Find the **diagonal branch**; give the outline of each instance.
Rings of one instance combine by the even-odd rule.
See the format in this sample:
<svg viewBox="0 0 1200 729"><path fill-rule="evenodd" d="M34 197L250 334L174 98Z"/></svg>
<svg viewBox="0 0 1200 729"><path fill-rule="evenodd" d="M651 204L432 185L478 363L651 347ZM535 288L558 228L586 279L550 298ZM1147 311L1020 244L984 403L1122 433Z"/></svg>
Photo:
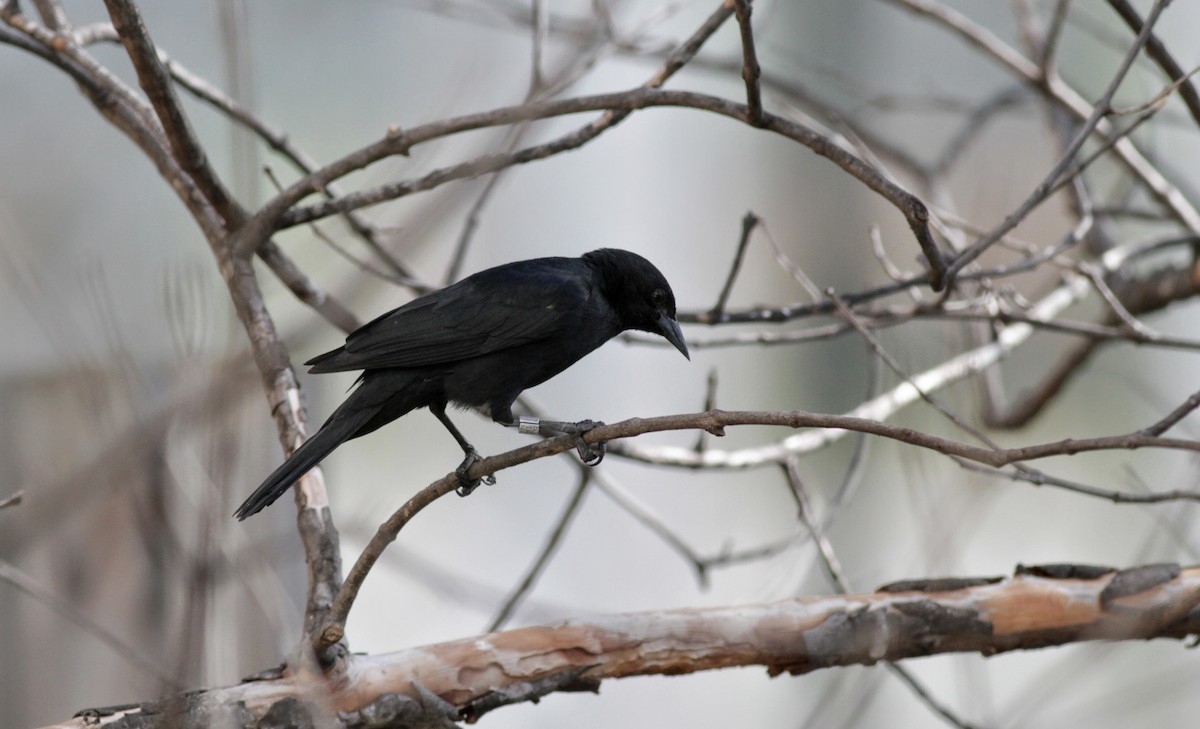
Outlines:
<svg viewBox="0 0 1200 729"><path fill-rule="evenodd" d="M1024 220L1030 212L1048 199L1070 167L1074 164L1076 156L1084 144L1097 129L1100 123L1112 110L1112 99L1149 37L1151 29L1167 4L1167 0L1157 0L1143 28L1125 55L1099 100L1094 103L1090 114L1065 150L1060 154L1060 159L1024 202L1011 213L998 225L967 249L955 257L948 270L949 275L955 275Z"/></svg>
<svg viewBox="0 0 1200 729"><path fill-rule="evenodd" d="M425 125L418 131L406 132L398 127L391 128L383 139L349 154L323 168L314 171L279 194L258 211L233 244L235 255L246 256L263 244L274 230L304 223L332 213L318 214L303 219L289 210L306 196L324 189L332 182L388 156L407 155L411 147L422 142L464 131L543 118L526 110L539 107L548 102L541 104L525 104L483 114L477 114ZM639 88L657 88L691 60L704 44L734 12L723 2L685 42L675 49L655 74ZM549 145L538 145L543 154L520 160L529 161L579 147L620 123L632 110L609 110L600 118ZM430 189L448 181L486 174L520 162L488 166L474 161L466 166L458 165L458 175L430 174L425 179L437 179L436 183L418 189ZM341 214L382 200L342 206Z"/></svg>
<svg viewBox="0 0 1200 729"><path fill-rule="evenodd" d="M1188 74L1176 61L1159 38L1151 33L1146 43L1146 52L1171 80L1179 84L1178 91L1180 96L1193 119L1200 125L1200 95L1191 81L1187 80ZM1125 0L1107 0L1108 4L1112 7L1133 32L1140 35L1144 31L1145 24L1136 10Z"/></svg>
<svg viewBox="0 0 1200 729"><path fill-rule="evenodd" d="M184 172L192 178L215 208L231 223L229 212L237 206L211 166L183 110L172 84L170 73L160 59L156 48L136 6L127 0L104 0L114 27L124 45L137 73L139 82L161 122L172 151Z"/></svg>
<svg viewBox="0 0 1200 729"><path fill-rule="evenodd" d="M238 317L246 331L284 449L291 451L303 440L304 419L300 389L287 352L264 301L251 259L232 257L226 230L246 214L229 198L225 209L220 211L210 193L220 199L221 191L205 190L184 165L188 151L177 157L153 112L127 85L71 42L70 36L56 35L18 15L0 15L8 26L35 40L19 44L70 74L100 113L137 144L184 203L208 241ZM306 618L310 629L323 623L329 600L340 582L341 571L337 532L328 513L328 502L319 470L312 471L295 491L302 508L297 517L309 572ZM129 16L122 0L114 0L113 13L127 24L122 27L136 65L140 60L147 84L164 93L158 82L162 68L137 15ZM194 143L184 119L182 128L174 129L176 144ZM190 155L190 163L202 179L207 165L202 156ZM11 34L5 31L0 40L9 42ZM213 177L208 183L220 185Z"/></svg>
<svg viewBox="0 0 1200 729"><path fill-rule="evenodd" d="M281 130L276 128L173 59L160 53L162 61L174 80L197 98L211 105L252 132L271 148L293 164L297 169L310 174L319 166ZM404 285L421 290L425 288L402 263L386 249L380 240L379 232L368 219L356 213L349 213L344 217L348 225L361 239L364 243L389 270L392 276ZM330 185L322 191L329 196L336 196L342 193L336 185Z"/></svg>
<svg viewBox="0 0 1200 729"><path fill-rule="evenodd" d="M707 313L710 321L719 321L725 312L725 308L742 265L752 232L762 222L752 211L748 211L743 218L740 235L734 258L725 282L712 309Z"/></svg>
<svg viewBox="0 0 1200 729"><path fill-rule="evenodd" d="M973 22L964 15L931 0L886 0L893 4L937 22L960 37L966 43L979 49L1025 80L1038 86L1056 103L1080 121L1086 121L1094 112L1096 107L1055 75L1047 78L1043 76L1043 69L1014 50L993 33ZM1113 147L1113 153L1117 158L1175 218L1193 234L1200 234L1200 212L1192 204L1137 147L1132 140L1125 138ZM1104 138L1112 133L1112 125L1102 118L1096 125L1096 132Z"/></svg>
<svg viewBox="0 0 1200 729"><path fill-rule="evenodd" d="M78 626L144 675L175 690L185 689L174 679L169 671L144 655L136 648L94 620L78 608L73 601L63 597L14 565L0 558L0 581L8 584L38 602L48 607L70 622Z"/></svg>

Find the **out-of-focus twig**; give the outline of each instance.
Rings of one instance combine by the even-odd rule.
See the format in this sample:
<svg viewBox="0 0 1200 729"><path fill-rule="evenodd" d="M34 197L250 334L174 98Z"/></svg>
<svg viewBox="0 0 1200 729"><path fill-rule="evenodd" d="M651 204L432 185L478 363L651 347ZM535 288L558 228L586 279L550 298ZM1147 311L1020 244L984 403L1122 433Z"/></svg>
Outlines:
<svg viewBox="0 0 1200 729"><path fill-rule="evenodd" d="M21 489L0 501L0 509L3 509L13 507L20 505L24 497L25 493L23 489Z"/></svg>

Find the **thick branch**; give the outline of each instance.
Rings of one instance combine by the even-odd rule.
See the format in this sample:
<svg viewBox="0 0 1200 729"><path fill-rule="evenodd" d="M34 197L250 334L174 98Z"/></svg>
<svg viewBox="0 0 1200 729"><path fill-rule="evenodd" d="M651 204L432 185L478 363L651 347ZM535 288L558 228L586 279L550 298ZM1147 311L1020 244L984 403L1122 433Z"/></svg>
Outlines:
<svg viewBox="0 0 1200 729"><path fill-rule="evenodd" d="M989 655L1085 641L1110 640L1181 639L1200 632L1200 568L1161 563L1119 571L1082 565L1048 565L1021 569L1011 578L919 580L896 583L866 595L805 597L730 608L681 609L617 615L500 632L377 656L352 656L345 679L333 685L309 674L292 674L142 704L89 712L59 727L84 727L102 712L140 727L211 725L219 718L229 727L310 725L296 717L336 716L338 726L365 725L365 717L393 716L393 720L371 726L409 726L415 717L438 714L445 720L473 720L492 708L519 700L534 700L550 690L595 690L603 679L642 675L678 675L736 666L764 666L770 675L804 673L834 666L865 665L952 652Z"/></svg>

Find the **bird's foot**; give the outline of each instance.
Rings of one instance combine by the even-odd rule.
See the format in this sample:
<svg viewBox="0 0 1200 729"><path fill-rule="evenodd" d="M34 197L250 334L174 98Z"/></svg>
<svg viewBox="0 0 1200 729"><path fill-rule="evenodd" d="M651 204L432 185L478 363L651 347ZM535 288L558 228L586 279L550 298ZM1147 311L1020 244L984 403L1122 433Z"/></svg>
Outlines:
<svg viewBox="0 0 1200 729"><path fill-rule="evenodd" d="M529 416L522 416L510 422L500 421L509 427L517 427L521 433L551 437L562 435L571 436L577 453L585 465L596 466L603 460L606 451L604 442L588 443L583 439L583 435L596 428L604 425L602 421L583 420L575 422L548 421Z"/></svg>
<svg viewBox="0 0 1200 729"><path fill-rule="evenodd" d="M471 468L474 464L482 460L481 456L472 448L465 451L465 458L455 471L459 481L459 486L455 491L461 498L469 495L481 484L494 485L496 481L495 476L490 474L480 479L471 480L468 475Z"/></svg>
<svg viewBox="0 0 1200 729"><path fill-rule="evenodd" d="M597 427L604 425L601 421L583 420L573 423L562 423L562 433L572 436L577 453L585 465L596 466L603 460L606 452L606 443L602 441L590 444L584 441L583 435Z"/></svg>

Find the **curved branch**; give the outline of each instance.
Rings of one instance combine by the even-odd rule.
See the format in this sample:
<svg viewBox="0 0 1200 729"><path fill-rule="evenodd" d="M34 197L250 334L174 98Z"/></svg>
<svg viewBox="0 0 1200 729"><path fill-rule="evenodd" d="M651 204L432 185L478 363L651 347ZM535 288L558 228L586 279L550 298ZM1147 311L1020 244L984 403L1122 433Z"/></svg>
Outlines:
<svg viewBox="0 0 1200 729"><path fill-rule="evenodd" d="M289 210L290 206L334 180L393 154L405 154L414 146L443 137L484 128L587 112L633 111L650 108L688 108L715 113L751 125L747 105L696 92L641 88L630 91L579 97L509 107L444 120L406 130L393 129L387 137L348 156L295 183L262 209L268 231L286 228L434 188L451 181L470 178L580 147L596 135L579 130L553 141L504 154L489 155L431 172L420 178L398 182ZM930 284L937 290L946 261L929 233L929 212L921 200L866 162L805 125L764 111L761 115L762 128L799 143L830 160L895 206L907 219L931 267Z"/></svg>
<svg viewBox="0 0 1200 729"><path fill-rule="evenodd" d="M263 244L288 210L309 194L324 189L335 180L388 156L405 155L414 143L411 137L396 127L388 130L384 138L310 174L279 194L256 214L247 230L234 245L235 254L245 256ZM659 87L693 58L703 45L733 13L732 7L723 2L682 45L676 48L653 76L639 88L646 89ZM630 111L610 111L599 119L563 138L573 140L573 146L564 146L559 151L578 147L618 124L628 115ZM515 118L510 122L484 123L456 130L452 128L455 121L480 117L476 114L426 125L422 129L432 130L451 123L451 128L434 136L444 136L473 128L480 128L531 120L537 117ZM526 109L540 104L523 104L509 109Z"/></svg>
<svg viewBox="0 0 1200 729"><path fill-rule="evenodd" d="M632 419L598 426L581 437L588 443L606 442L650 433L678 430L702 430L721 437L729 426L752 425L820 429L818 437L832 430L859 432L888 438L974 463L997 467L1050 457L1108 450L1158 448L1200 452L1200 441L1178 438L1166 438L1154 433L1153 427L1126 434L1083 439L1070 439L1013 448L990 448L967 444L904 427L858 417L793 411L727 411L712 409L704 412ZM328 622L314 635L317 654L343 639L345 621L364 580L385 549L420 511L459 486L459 476L454 471L422 489L382 524L354 564L328 610ZM477 480L523 463L575 449L575 439L561 435L480 460L467 473L468 480ZM762 461L730 459L728 452L671 447L671 465L698 468L735 469L761 465ZM1200 491L1178 491L1159 495L1157 500L1200 501ZM610 445L610 452L621 452Z"/></svg>

